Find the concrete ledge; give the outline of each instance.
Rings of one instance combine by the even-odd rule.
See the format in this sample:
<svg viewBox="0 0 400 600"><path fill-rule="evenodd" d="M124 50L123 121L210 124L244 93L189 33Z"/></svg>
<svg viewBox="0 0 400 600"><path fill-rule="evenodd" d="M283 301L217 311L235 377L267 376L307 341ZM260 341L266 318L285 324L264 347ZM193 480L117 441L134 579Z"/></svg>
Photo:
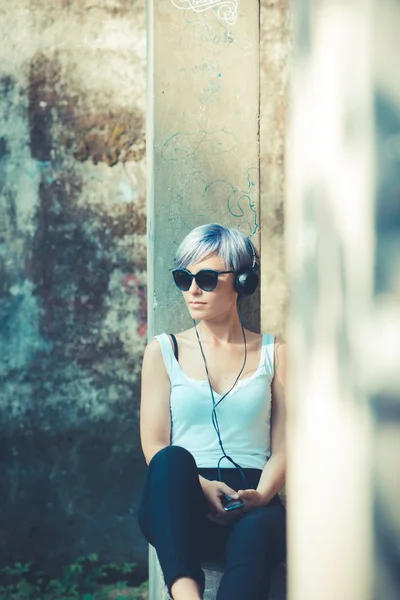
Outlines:
<svg viewBox="0 0 400 600"><path fill-rule="evenodd" d="M162 572L155 549L149 545L149 575L150 579L149 592L149 600L172 600L165 585ZM204 600L215 600L218 588L224 571L224 567L222 563L203 563L203 568L205 575L205 587ZM286 600L286 565L282 564L276 570L273 577L269 597L264 600Z"/></svg>

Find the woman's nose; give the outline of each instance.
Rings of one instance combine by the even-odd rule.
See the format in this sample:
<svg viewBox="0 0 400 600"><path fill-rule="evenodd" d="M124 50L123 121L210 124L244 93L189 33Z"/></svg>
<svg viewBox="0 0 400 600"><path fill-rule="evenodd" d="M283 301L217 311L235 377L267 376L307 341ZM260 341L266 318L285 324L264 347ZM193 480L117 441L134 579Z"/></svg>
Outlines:
<svg viewBox="0 0 400 600"><path fill-rule="evenodd" d="M189 291L193 294L197 294L201 293L202 290L201 289L196 282L195 278L193 278L190 286Z"/></svg>

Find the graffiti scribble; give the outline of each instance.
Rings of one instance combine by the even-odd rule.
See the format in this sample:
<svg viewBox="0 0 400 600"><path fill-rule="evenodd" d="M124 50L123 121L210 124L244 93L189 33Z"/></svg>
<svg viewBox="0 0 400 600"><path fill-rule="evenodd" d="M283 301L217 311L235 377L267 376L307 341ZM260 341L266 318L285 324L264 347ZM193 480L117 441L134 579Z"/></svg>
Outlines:
<svg viewBox="0 0 400 600"><path fill-rule="evenodd" d="M231 25L235 23L237 19L238 0L171 0L174 6L180 9L187 10L192 10L197 13L212 9L216 9L217 17Z"/></svg>
<svg viewBox="0 0 400 600"><path fill-rule="evenodd" d="M189 156L202 153L210 155L215 155L232 151L238 144L236 137L233 133L221 130L210 132L202 131L195 133L177 133L171 136L164 144L162 151L162 158L165 160L182 160Z"/></svg>

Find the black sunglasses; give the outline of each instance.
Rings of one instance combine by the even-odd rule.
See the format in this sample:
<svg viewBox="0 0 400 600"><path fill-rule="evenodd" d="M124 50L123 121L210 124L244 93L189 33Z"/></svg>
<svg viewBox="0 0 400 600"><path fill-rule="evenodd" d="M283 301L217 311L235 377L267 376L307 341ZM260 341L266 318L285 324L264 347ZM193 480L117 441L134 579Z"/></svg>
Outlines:
<svg viewBox="0 0 400 600"><path fill-rule="evenodd" d="M205 269L201 270L195 274L193 274L189 271L183 268L177 268L172 271L175 284L182 291L188 291L191 286L193 279L195 280L198 287L207 292L214 290L217 285L219 275L231 273L235 272L231 270L225 271L219 271L211 269Z"/></svg>

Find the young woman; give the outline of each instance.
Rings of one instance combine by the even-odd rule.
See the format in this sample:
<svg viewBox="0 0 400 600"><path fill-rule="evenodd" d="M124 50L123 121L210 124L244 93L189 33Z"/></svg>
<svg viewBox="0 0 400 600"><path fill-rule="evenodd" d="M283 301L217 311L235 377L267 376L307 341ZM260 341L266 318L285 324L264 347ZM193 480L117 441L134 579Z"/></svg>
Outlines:
<svg viewBox="0 0 400 600"><path fill-rule="evenodd" d="M261 335L243 328L239 308L240 296L253 293L258 281L258 256L251 242L241 232L215 224L199 226L188 234L178 249L173 274L195 326L174 336L164 333L150 342L145 351L142 374L141 438L144 455L149 466L139 512L139 523L146 538L156 549L169 591L174 600L197 600L202 598L205 583L200 561L223 556L226 566L217 596L218 600L267 600L272 571L285 557L285 510L277 494L285 481L285 343L271 335Z"/></svg>

